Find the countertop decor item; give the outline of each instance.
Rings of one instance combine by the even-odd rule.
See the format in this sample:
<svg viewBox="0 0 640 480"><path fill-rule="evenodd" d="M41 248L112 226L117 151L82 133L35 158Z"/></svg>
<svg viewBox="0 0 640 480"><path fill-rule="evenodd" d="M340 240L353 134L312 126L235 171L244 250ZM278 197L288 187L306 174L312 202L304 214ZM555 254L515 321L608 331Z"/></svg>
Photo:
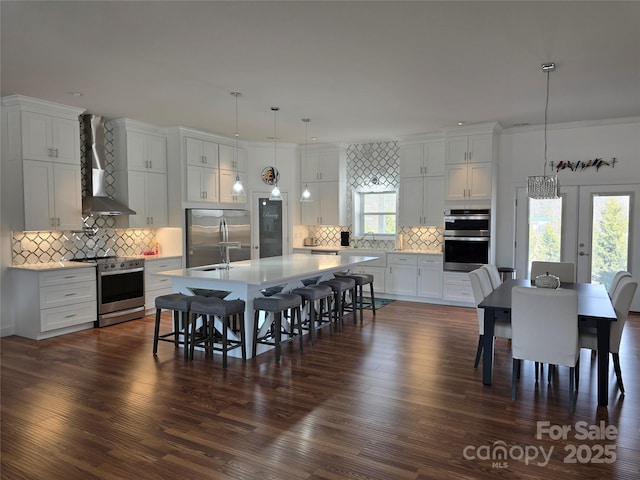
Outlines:
<svg viewBox="0 0 640 480"><path fill-rule="evenodd" d="M546 274L536 276L535 281L535 286L539 288L544 288L555 289L559 288L560 284L560 280L558 276L551 275L547 272Z"/></svg>
<svg viewBox="0 0 640 480"><path fill-rule="evenodd" d="M559 198L559 187L557 175L546 175L547 159L547 124L549 96L549 73L555 70L555 63L545 63L540 67L547 75L545 112L544 125L544 167L542 176L529 176L527 184L527 194L529 198L540 199L554 199Z"/></svg>

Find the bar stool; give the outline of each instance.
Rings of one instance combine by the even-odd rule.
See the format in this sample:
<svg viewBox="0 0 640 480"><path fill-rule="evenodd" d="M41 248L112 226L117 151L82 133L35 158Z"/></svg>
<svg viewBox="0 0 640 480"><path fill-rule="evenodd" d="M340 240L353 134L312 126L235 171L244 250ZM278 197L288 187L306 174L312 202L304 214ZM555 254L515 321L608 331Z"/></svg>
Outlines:
<svg viewBox="0 0 640 480"><path fill-rule="evenodd" d="M316 330L328 326L331 335L333 335L333 320L331 317L331 311L330 300L333 296L333 290L328 285L310 285L303 288L299 288L292 290L292 294L299 295L303 299L302 307L304 310L305 302L309 307L309 313L308 317L301 321L301 328L309 331L312 346L315 342ZM323 312L323 306L326 310L328 317L326 321ZM318 302L319 309L316 313L316 302Z"/></svg>
<svg viewBox="0 0 640 480"><path fill-rule="evenodd" d="M329 286L332 290L334 294L334 318L337 322L339 331L343 331L343 319L345 311L349 311L353 312L354 319L354 323L356 323L355 308L351 307L350 311L345 301L345 295L347 292L351 292L352 301L351 306L355 300L355 282L353 279L345 277L341 278L337 277L332 279L320 282L319 284Z"/></svg>
<svg viewBox="0 0 640 480"><path fill-rule="evenodd" d="M188 317L191 304L194 299L199 299L202 297L186 295L179 293L174 293L156 297L155 303L156 312L155 319L153 355L157 355L158 345L158 341L172 342L177 349L180 344L180 336L182 335L185 352L184 357L187 361L189 357L189 333L188 329L189 319ZM172 311L173 323L173 331L165 334L160 335L159 333L161 314L161 310L168 310Z"/></svg>
<svg viewBox="0 0 640 480"><path fill-rule="evenodd" d="M223 358L223 368L227 368L227 354L229 350L241 348L243 360L246 360L245 332L244 321L245 302L241 300L224 300L214 297L206 297L192 300L190 314L190 325L192 333L190 344L190 359L193 359L195 345L203 345L206 351L221 351ZM195 337L195 328L196 320L199 315L203 315L203 335ZM229 329L240 334L240 340L229 338L228 333ZM221 324L222 330L218 339L216 333L216 318ZM219 342L222 346L215 346Z"/></svg>
<svg viewBox="0 0 640 480"><path fill-rule="evenodd" d="M356 292L358 301L356 305L360 313L360 323L363 323L363 310L365 306L371 306L374 317L376 313L375 303L374 286L373 288L374 276L371 274L348 274L346 278L350 278L354 280L356 284ZM368 284L370 287L370 301L365 303L363 300L363 287Z"/></svg>
<svg viewBox="0 0 640 480"><path fill-rule="evenodd" d="M295 330L297 327L300 347L303 351L303 345L300 310L302 302L302 298L295 294L278 293L268 297L259 297L254 299L254 323L255 327L253 346L253 351L255 356L257 343L275 346L276 363L280 361L281 351L281 344L292 341L295 337ZM264 335L260 336L260 331L259 320L260 312L265 312L267 316L264 322L268 322L268 314L272 314L273 318L269 324L269 328ZM282 321L283 313L290 313L290 323L289 328L283 328ZM289 336L283 341L281 333L284 333Z"/></svg>

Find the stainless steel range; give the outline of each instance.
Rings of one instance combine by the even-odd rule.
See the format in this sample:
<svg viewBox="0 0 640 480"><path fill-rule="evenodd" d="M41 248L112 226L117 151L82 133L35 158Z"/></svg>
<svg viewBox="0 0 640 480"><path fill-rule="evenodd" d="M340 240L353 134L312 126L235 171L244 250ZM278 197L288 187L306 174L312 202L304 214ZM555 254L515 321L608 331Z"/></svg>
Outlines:
<svg viewBox="0 0 640 480"><path fill-rule="evenodd" d="M93 262L97 264L97 276L98 320L95 326L102 327L143 317L145 312L144 283L144 260L124 257L95 257L91 258L77 258L72 261Z"/></svg>

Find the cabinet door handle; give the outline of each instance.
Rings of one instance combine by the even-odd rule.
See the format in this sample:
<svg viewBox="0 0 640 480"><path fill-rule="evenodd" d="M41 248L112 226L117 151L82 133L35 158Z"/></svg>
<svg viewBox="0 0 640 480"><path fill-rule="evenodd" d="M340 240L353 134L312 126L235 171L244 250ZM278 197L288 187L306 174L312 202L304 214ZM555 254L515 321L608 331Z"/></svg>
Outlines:
<svg viewBox="0 0 640 480"><path fill-rule="evenodd" d="M152 169L153 168L152 164L152 160L150 160L149 163L149 168Z"/></svg>
<svg viewBox="0 0 640 480"><path fill-rule="evenodd" d="M53 157L52 148L48 148L48 156Z"/></svg>
<svg viewBox="0 0 640 480"><path fill-rule="evenodd" d="M150 222L152 226L154 223L154 221L153 217L150 217Z"/></svg>
<svg viewBox="0 0 640 480"><path fill-rule="evenodd" d="M58 216L57 219L56 225L59 226L60 226L60 219Z"/></svg>
<svg viewBox="0 0 640 480"><path fill-rule="evenodd" d="M54 154L54 155L57 159L58 157L58 150L56 147L54 150L53 148Z"/></svg>
<svg viewBox="0 0 640 480"><path fill-rule="evenodd" d="M472 153L474 152L470 151L468 157L469 161L471 161L472 157Z"/></svg>

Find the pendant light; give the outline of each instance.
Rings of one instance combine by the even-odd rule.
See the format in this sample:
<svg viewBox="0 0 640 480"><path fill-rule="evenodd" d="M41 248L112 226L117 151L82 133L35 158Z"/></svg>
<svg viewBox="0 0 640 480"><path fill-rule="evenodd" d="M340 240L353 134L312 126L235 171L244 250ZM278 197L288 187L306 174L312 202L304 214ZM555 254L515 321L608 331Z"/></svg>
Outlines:
<svg viewBox="0 0 640 480"><path fill-rule="evenodd" d="M277 169L277 123L276 119L278 110L279 112L279 107L271 107L271 109L274 113L274 186L271 192L269 199L271 201L282 201L282 196L280 190L278 186L279 173Z"/></svg>
<svg viewBox="0 0 640 480"><path fill-rule="evenodd" d="M230 92L235 98L235 115L236 123L235 136L236 140L235 157L235 169L236 177L234 183L232 187L231 195L236 196L246 196L245 190L240 180L238 170L239 150L238 141L239 137L238 122L238 97L242 94L239 92Z"/></svg>
<svg viewBox="0 0 640 480"><path fill-rule="evenodd" d="M301 195L300 202L312 202L313 200L309 188L307 184L305 184L303 191ZM311 120L308 118L303 118L302 120L305 124L305 162L307 162L308 154L308 124Z"/></svg>
<svg viewBox="0 0 640 480"><path fill-rule="evenodd" d="M547 75L545 112L544 125L544 165L543 176L529 176L527 186L527 194L529 198L540 199L554 199L559 198L559 187L557 175L546 175L547 161L547 125L549 94L549 73L555 71L555 63L545 63L540 67Z"/></svg>

